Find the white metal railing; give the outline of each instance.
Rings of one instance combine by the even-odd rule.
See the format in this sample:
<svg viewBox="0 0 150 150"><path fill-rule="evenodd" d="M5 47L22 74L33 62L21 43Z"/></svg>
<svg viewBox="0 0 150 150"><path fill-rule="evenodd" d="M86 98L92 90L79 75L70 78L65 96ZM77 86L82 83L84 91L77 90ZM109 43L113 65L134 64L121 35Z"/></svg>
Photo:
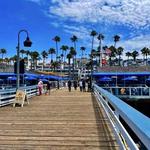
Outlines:
<svg viewBox="0 0 150 150"><path fill-rule="evenodd" d="M149 150L150 148L150 118L147 117L141 113L124 102L109 92L94 84L93 87L94 92L96 96L97 100L102 106L104 108L105 112L107 115L113 128L113 130L116 136L118 142L121 148L122 149L127 150L125 149L136 150L140 149L138 145L131 137L123 125L120 120L121 117L124 121L130 128L140 140L140 145L142 142L142 146L146 147Z"/></svg>
<svg viewBox="0 0 150 150"><path fill-rule="evenodd" d="M103 87L103 89L105 89L112 93L112 94L117 96L118 97L122 98L137 99L135 100L139 99L141 100L144 99L150 99L150 87L146 87L146 86L144 87ZM122 94L122 89L124 89L124 91Z"/></svg>
<svg viewBox="0 0 150 150"><path fill-rule="evenodd" d="M14 88L10 89L0 90L0 107L6 105L13 103L13 102L15 98L16 92L16 88ZM37 93L37 86L28 86L24 87L21 87L20 89L25 91L27 94L27 98L29 98L36 95Z"/></svg>
<svg viewBox="0 0 150 150"><path fill-rule="evenodd" d="M16 88L10 87L11 88L5 87L2 89L0 89L0 107L6 105L13 103L13 102L15 98L16 92ZM38 94L38 89L37 85L33 85L35 86L25 86L18 88L25 91L27 95L27 98L30 98ZM51 84L51 89L53 89L58 88L58 82L56 81L52 81ZM46 89L46 84L43 84L43 92L44 94L47 90ZM60 81L59 86L60 89L61 88L65 86L62 81L61 83Z"/></svg>

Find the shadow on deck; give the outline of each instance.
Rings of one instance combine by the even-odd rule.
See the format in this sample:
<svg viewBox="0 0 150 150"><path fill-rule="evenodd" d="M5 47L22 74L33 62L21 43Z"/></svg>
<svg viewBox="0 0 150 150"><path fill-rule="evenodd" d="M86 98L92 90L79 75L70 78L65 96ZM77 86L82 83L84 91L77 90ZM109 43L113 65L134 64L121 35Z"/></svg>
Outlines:
<svg viewBox="0 0 150 150"><path fill-rule="evenodd" d="M31 100L29 105L24 105L24 108L19 107L13 108L12 106L8 106L0 108L0 149L4 149L17 150L17 149L24 150L22 149L30 150L34 149L35 150L43 149L54 150L110 150L119 149L114 136L109 126L109 122L105 114L102 109L98 106L94 96L89 93L76 91L68 92L66 88L62 90L57 90L52 92L51 95L45 95L34 97Z"/></svg>

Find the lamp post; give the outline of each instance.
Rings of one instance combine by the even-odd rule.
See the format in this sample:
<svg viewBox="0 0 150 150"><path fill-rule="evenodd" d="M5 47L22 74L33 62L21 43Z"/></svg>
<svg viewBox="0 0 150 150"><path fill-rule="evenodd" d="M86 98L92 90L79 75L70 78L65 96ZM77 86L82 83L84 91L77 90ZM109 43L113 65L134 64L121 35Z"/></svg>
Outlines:
<svg viewBox="0 0 150 150"><path fill-rule="evenodd" d="M92 87L93 75L93 53L91 51L91 71L90 84L91 91L92 91Z"/></svg>
<svg viewBox="0 0 150 150"><path fill-rule="evenodd" d="M25 32L27 35L26 40L24 42L24 46L27 47L31 47L32 43L29 38L28 33L28 31L24 29L22 31L21 29L18 33L18 43L16 49L17 47L17 82L16 83L17 87L15 88L19 89L20 83L20 33Z"/></svg>

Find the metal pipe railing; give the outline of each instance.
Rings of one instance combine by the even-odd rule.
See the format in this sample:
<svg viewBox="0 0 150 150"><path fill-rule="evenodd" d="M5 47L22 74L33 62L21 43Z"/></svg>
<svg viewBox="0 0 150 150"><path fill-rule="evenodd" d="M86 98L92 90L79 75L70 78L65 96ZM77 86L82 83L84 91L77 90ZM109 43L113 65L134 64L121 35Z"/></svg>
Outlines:
<svg viewBox="0 0 150 150"><path fill-rule="evenodd" d="M135 143L135 142L132 137L127 131L120 120L121 117L124 121L130 128L140 140L139 142L143 144L141 145L145 147L148 149L150 149L150 119L141 113L124 102L109 92L101 88L95 84L93 86L94 92L98 101L103 107L110 121L119 144L121 145L122 149L126 149L128 146L128 149L134 150L141 149L136 145L140 144ZM111 108L110 106L111 104Z"/></svg>

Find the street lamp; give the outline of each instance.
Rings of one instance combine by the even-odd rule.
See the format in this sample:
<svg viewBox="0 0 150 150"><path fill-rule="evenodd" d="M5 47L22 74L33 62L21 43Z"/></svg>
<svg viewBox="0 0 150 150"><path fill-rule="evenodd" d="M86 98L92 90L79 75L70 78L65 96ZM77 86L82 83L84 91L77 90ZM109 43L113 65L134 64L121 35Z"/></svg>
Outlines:
<svg viewBox="0 0 150 150"><path fill-rule="evenodd" d="M28 31L24 29L22 31L21 29L18 33L18 37L17 52L17 84L16 82L17 86L16 88L19 89L20 83L20 34L21 32L25 32L27 35L26 40L24 42L24 46L27 47L31 47L32 43L29 38L28 33Z"/></svg>

